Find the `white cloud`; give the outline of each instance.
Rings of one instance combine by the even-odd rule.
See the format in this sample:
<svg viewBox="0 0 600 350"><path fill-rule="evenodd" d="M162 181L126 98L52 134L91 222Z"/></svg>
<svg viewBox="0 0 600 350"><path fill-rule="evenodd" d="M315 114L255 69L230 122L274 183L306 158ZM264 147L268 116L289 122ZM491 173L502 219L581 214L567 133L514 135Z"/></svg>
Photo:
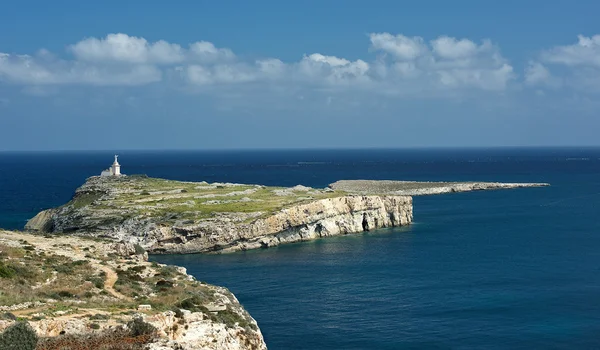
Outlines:
<svg viewBox="0 0 600 350"><path fill-rule="evenodd" d="M506 88L509 82L515 78L513 67L503 58L498 49L489 40L485 40L479 45L467 39L458 39L446 36L442 36L427 43L420 37L411 38L401 35L394 36L388 33L370 34L372 50L391 54L390 70L383 64L379 62L376 70L379 76L384 76L389 79L394 79L398 83L403 83L419 84L420 90L444 89L475 88L487 90L501 90Z"/></svg>
<svg viewBox="0 0 600 350"><path fill-rule="evenodd" d="M502 56L498 48L488 41L477 44L470 40L442 36L429 42L420 37L409 37L401 34L379 33L370 34L371 50L377 54L374 60L358 59L352 60L337 56L318 53L306 54L296 62L284 62L276 58L266 58L250 61L236 55L229 48L220 48L207 41L197 41L185 48L178 44L162 41L150 42L144 38L119 33L100 38L87 38L67 48L75 59L60 59L49 51L41 50L35 56L0 54L0 80L27 85L78 84L101 85L141 85L157 82L168 76L172 84L182 84L202 86L255 83L270 84L276 88L286 86L313 88L321 86L329 89L366 88L388 94L401 91L416 91L420 92L468 89L504 90L515 76L512 66Z"/></svg>
<svg viewBox="0 0 600 350"><path fill-rule="evenodd" d="M155 66L143 65L116 67L90 65L83 62L73 61L53 60L49 61L42 58L25 55L12 55L0 53L0 80L5 80L13 83L31 85L87 84L92 85L142 85L154 82L160 81L162 73Z"/></svg>
<svg viewBox="0 0 600 350"><path fill-rule="evenodd" d="M256 63L258 70L264 77L274 79L278 79L283 77L286 72L287 68L286 64L281 61L282 60L276 59L266 59L264 60L260 60L256 61Z"/></svg>
<svg viewBox="0 0 600 350"><path fill-rule="evenodd" d="M348 84L354 82L366 82L370 80L367 74L369 70L369 64L361 60L351 61L333 56L326 56L316 53L304 57L295 67L297 76L301 79L308 79L314 83L323 82L329 84Z"/></svg>
<svg viewBox="0 0 600 350"><path fill-rule="evenodd" d="M424 53L428 51L428 49L421 37L416 37L410 38L400 34L395 36L388 33L371 33L370 38L371 44L373 49L383 51L392 54L395 58L403 60L413 60L420 56Z"/></svg>
<svg viewBox="0 0 600 350"><path fill-rule="evenodd" d="M119 33L107 35L105 39L89 38L85 39L71 46L70 50L78 60L84 61L99 62L114 61L132 63L162 63L167 64L180 62L184 60L184 54L182 48L177 44L171 44L162 40L150 44L145 38L133 37L126 34Z"/></svg>
<svg viewBox="0 0 600 350"><path fill-rule="evenodd" d="M556 46L541 52L538 59L545 64L537 63L530 65L526 71L526 83L555 88L561 86L567 87L580 92L587 93L596 93L600 92L600 35L596 35L589 37L579 35L576 43L570 45Z"/></svg>
<svg viewBox="0 0 600 350"><path fill-rule="evenodd" d="M569 66L593 66L600 67L600 35L595 35L591 37L586 37L579 34L577 43L570 45L555 47L542 53L542 59L547 62L552 63L563 64Z"/></svg>
<svg viewBox="0 0 600 350"><path fill-rule="evenodd" d="M542 64L538 62L534 61L530 61L525 71L525 84L533 86L544 86L554 88L558 88L561 84L560 80L552 75L548 69Z"/></svg>
<svg viewBox="0 0 600 350"><path fill-rule="evenodd" d="M456 59L460 58L469 57L475 55L479 49L475 43L467 39L458 40L455 38L448 37L446 36L442 36L435 40L431 41L431 43L433 50L439 57L449 59Z"/></svg>
<svg viewBox="0 0 600 350"><path fill-rule="evenodd" d="M192 59L196 58L203 62L207 62L212 63L216 62L229 61L235 59L235 55L230 49L224 48L217 48L213 43L205 41L199 41L191 44L189 49Z"/></svg>

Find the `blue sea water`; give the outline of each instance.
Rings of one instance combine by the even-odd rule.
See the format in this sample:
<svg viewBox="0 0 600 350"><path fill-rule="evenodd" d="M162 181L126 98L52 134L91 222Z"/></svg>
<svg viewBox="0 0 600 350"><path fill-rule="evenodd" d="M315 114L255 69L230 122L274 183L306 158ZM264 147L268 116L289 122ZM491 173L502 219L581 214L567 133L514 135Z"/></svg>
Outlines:
<svg viewBox="0 0 600 350"><path fill-rule="evenodd" d="M276 248L221 255L177 255L153 256L153 260L181 265L200 280L229 287L258 322L270 349L411 349L600 348L600 330L600 148L522 149L289 151L123 152L120 157L123 171L181 180L255 183L290 186L298 184L321 187L339 179L475 180L480 181L549 182L551 187L414 197L414 222L411 226L281 246ZM39 210L65 203L86 177L97 174L112 162L111 152L76 153L0 153L0 227L18 229Z"/></svg>

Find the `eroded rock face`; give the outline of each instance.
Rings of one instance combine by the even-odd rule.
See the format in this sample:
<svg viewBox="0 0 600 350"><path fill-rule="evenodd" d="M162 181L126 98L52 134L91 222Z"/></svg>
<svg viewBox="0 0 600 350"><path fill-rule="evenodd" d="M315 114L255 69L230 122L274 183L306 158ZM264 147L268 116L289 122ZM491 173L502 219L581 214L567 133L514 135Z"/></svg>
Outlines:
<svg viewBox="0 0 600 350"><path fill-rule="evenodd" d="M286 205L272 213L243 211L221 212L208 217L190 218L188 211L186 220L178 220L177 214L167 212L159 216L149 214L136 207L139 203L112 208L105 204L98 206L92 205L94 200L110 204L110 198L117 198L128 189L93 179L76 191L75 198L89 199L87 205L68 205L40 213L27 224L28 229L36 231L47 231L107 237L140 245L150 253L178 253L223 252L271 247L286 243L310 240L323 237L362 232L380 228L408 225L413 219L412 198L407 196L385 195L333 195L329 198L317 199L301 199L297 197L298 202ZM298 196L294 193L325 193L298 186L293 188L273 190ZM176 196L181 196L178 191L171 191L166 194L171 201ZM286 198L273 193L273 197Z"/></svg>
<svg viewBox="0 0 600 350"><path fill-rule="evenodd" d="M243 250L276 246L280 244L311 240L323 237L361 232L380 228L407 225L412 221L412 201L411 197L391 196L346 196L335 198L325 199L284 209L266 218L261 218L249 223L236 223L229 220L208 220L197 225L170 227L151 226L142 244L155 252L177 252L181 253Z"/></svg>

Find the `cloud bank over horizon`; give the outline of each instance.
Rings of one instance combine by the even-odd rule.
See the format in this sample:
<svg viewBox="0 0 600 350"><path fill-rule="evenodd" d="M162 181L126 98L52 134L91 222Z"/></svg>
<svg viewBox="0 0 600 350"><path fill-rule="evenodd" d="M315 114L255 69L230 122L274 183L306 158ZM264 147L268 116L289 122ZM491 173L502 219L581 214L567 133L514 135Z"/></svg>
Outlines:
<svg viewBox="0 0 600 350"><path fill-rule="evenodd" d="M294 60L240 53L205 40L182 43L146 39L121 33L86 38L66 45L64 52L51 52L42 48L33 54L0 52L0 122L5 126L0 135L10 140L9 127L25 130L27 125L37 125L36 136L43 140L45 130L54 129L59 136L48 143L55 148L69 148L90 143L89 136L98 133L116 132L122 145L132 148L157 147L191 147L196 144L190 124L203 130L227 128L227 139L205 133L198 143L219 148L233 145L255 147L278 145L321 147L363 145L372 146L409 145L413 146L474 145L574 144L581 140L588 144L597 140L590 128L569 126L598 125L596 96L600 91L600 35L574 37L572 43L543 48L526 57L506 57L497 43L490 39L475 40L444 35L428 38L383 32L365 34L363 56L350 58L333 52L308 52ZM166 131L183 135L177 139L162 139L159 134ZM27 148L8 141L0 144L0 149ZM354 138L331 137L331 130L337 130ZM125 125L121 131L110 131L109 122ZM142 119L148 135L139 135ZM382 137L356 138L366 134ZM260 136L252 140L248 131ZM86 148L103 148L99 144Z"/></svg>
<svg viewBox="0 0 600 350"><path fill-rule="evenodd" d="M86 38L76 43L68 45L64 53L52 53L42 48L34 54L0 53L0 81L11 84L31 86L57 85L138 86L166 82L179 88L226 86L260 83L272 86L299 85L317 88L366 90L395 95L464 90L501 91L512 88L529 87L557 89L563 87L581 89L600 88L600 84L594 85L594 79L600 75L600 35L590 37L580 36L575 44L548 48L532 59L522 74L516 71L509 59L503 56L499 47L488 39L478 42L465 38L442 36L428 41L418 36L384 33L369 33L369 45L365 50L365 58L352 60L329 53L308 53L294 62L286 62L274 57L255 59L237 56L231 48L220 48L208 41L199 41L183 45L162 40L150 42L144 38L120 33L110 34L102 38Z"/></svg>

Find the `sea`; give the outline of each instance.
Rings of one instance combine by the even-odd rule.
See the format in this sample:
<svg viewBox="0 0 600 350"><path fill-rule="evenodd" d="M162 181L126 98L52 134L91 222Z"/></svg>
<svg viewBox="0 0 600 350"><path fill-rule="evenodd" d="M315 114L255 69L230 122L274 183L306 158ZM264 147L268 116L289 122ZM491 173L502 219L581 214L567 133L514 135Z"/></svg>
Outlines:
<svg viewBox="0 0 600 350"><path fill-rule="evenodd" d="M548 182L550 187L448 194L414 198L414 223L408 226L316 240L260 250L218 255L151 255L153 261L184 266L196 279L229 288L257 321L270 349L600 349L600 148L562 148L296 150L194 151L123 151L119 153L123 172L178 180L245 183L284 186L302 185L322 188L339 179L374 179L440 181ZM21 230L27 220L40 210L64 204L87 177L97 175L112 163L114 151L90 152L0 152L0 228Z"/></svg>

